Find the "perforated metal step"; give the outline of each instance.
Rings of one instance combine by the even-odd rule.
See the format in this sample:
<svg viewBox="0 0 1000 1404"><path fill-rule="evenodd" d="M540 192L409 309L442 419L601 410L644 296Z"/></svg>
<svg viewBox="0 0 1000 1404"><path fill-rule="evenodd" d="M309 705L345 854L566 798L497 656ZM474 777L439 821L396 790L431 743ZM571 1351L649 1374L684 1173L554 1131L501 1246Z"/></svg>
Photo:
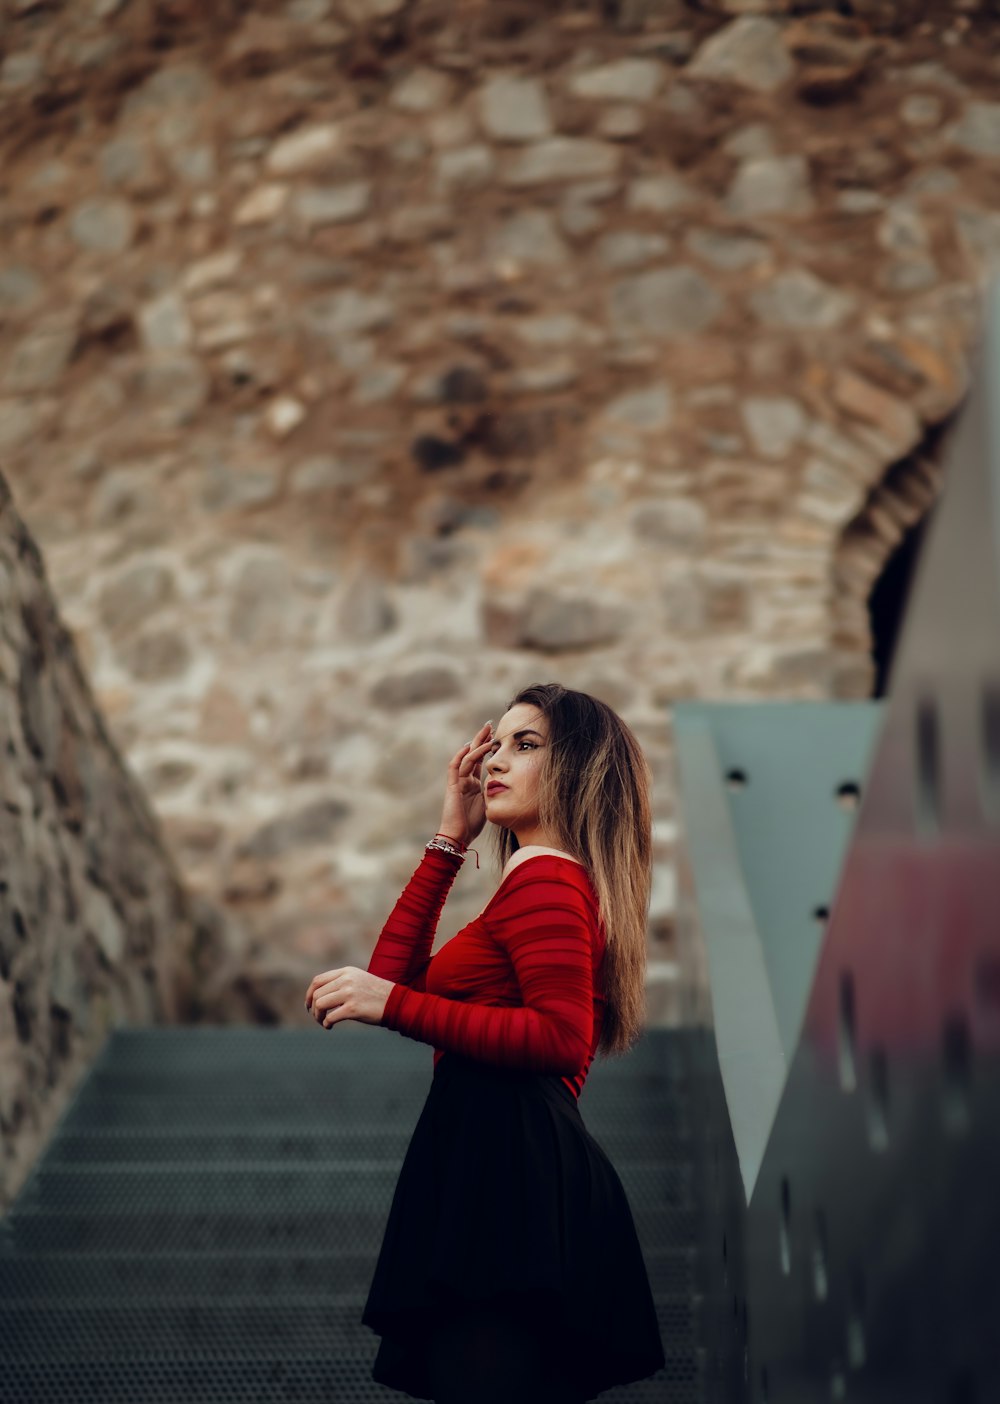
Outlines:
<svg viewBox="0 0 1000 1404"><path fill-rule="evenodd" d="M151 1256L107 1252L85 1255L63 1252L0 1255L0 1302L25 1304L74 1299L90 1303L103 1298L135 1302L207 1299L219 1301L242 1296L293 1297L309 1301L331 1292L331 1260L328 1252L312 1252L251 1251L196 1254L164 1251ZM685 1247L650 1248L643 1247L653 1294L674 1297L691 1293L692 1249ZM373 1267L372 1255L341 1252L336 1257L336 1291L367 1294Z"/></svg>
<svg viewBox="0 0 1000 1404"><path fill-rule="evenodd" d="M328 1404L332 1401L379 1401L384 1404L407 1397L371 1382L371 1354L335 1357L327 1352L309 1357L252 1361L242 1357L175 1360L133 1360L118 1362L44 1362L32 1365L13 1364L7 1374L10 1401L92 1400L155 1404L182 1404L186 1401L210 1401L215 1404ZM665 1368L654 1377L627 1387L627 1391L610 1390L599 1396L602 1404L649 1404L700 1399L697 1367L687 1353L669 1353Z"/></svg>
<svg viewBox="0 0 1000 1404"><path fill-rule="evenodd" d="M370 1371L379 1340L359 1321L402 1159L431 1081L430 1051L412 1041L381 1037L347 1024L333 1038L312 1030L204 1029L122 1029L112 1034L0 1228L0 1358L3 1404L47 1404L70 1395L75 1401L219 1404L223 1401L388 1401L401 1396L372 1382ZM628 1057L594 1063L580 1105L585 1124L615 1164L629 1197L650 1275L668 1363L656 1377L602 1393L601 1404L699 1404L703 1397L695 1340L694 1254L697 1208L691 1160L690 1110L682 1033L649 1031Z"/></svg>

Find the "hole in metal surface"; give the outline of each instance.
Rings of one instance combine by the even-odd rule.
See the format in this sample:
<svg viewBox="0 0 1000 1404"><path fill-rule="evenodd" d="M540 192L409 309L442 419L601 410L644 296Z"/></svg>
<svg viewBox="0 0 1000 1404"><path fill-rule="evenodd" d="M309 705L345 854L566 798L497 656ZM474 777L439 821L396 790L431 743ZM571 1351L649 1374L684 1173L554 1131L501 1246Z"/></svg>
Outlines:
<svg viewBox="0 0 1000 1404"><path fill-rule="evenodd" d="M915 717L915 765L915 823L918 834L931 838L940 831L940 741L938 713L935 700L925 694L918 700Z"/></svg>
<svg viewBox="0 0 1000 1404"><path fill-rule="evenodd" d="M869 1144L873 1150L881 1152L887 1148L889 1139L888 1124L888 1069L886 1051L877 1045L872 1048L870 1056L870 1080L868 1106L868 1120Z"/></svg>
<svg viewBox="0 0 1000 1404"><path fill-rule="evenodd" d="M746 788L748 781L746 772L738 768L733 768L726 773L726 782L729 789L736 790Z"/></svg>
<svg viewBox="0 0 1000 1404"><path fill-rule="evenodd" d="M837 802L844 809L856 809L860 803L861 791L857 782L849 781L838 786L835 793Z"/></svg>
<svg viewBox="0 0 1000 1404"><path fill-rule="evenodd" d="M853 974L849 971L843 971L840 978L839 995L839 1016L838 1061L840 1084L841 1090L849 1092L855 1090L857 1085L855 1030L855 1007Z"/></svg>
<svg viewBox="0 0 1000 1404"><path fill-rule="evenodd" d="M814 1233L812 1259L814 1293L817 1300L824 1301L828 1295L827 1239L825 1215L821 1208L816 1208L814 1216Z"/></svg>

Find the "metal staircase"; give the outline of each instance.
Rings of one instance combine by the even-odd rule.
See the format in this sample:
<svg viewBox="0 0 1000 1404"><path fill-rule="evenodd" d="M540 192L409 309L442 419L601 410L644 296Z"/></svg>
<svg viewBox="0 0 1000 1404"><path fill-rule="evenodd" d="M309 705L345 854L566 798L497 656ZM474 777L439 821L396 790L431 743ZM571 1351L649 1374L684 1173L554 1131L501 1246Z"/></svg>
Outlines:
<svg viewBox="0 0 1000 1404"><path fill-rule="evenodd" d="M240 1028L122 1028L110 1036L0 1228L0 1396L5 1404L99 1401L103 1404L244 1404L248 1401L386 1401L401 1397L369 1377L379 1339L359 1322L400 1164L431 1080L429 1048L346 1022L334 1031ZM580 1104L584 1122L615 1164L630 1199L659 1314L667 1365L651 1379L603 1392L601 1404L703 1404L702 1371L695 1342L697 1213L686 1032L650 1029L628 1057L594 1062Z"/></svg>

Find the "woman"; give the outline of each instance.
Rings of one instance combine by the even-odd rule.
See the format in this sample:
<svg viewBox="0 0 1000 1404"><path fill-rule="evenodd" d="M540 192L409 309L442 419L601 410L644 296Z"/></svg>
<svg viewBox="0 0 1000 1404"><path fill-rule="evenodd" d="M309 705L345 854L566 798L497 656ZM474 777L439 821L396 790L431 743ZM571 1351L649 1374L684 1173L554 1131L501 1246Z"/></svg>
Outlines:
<svg viewBox="0 0 1000 1404"><path fill-rule="evenodd" d="M494 731L487 722L449 763L441 824L379 937L367 971L351 968L323 972L310 983L305 1005L326 1028L345 1018L382 1025L435 1048L432 1084L403 1161L362 1321L382 1337L372 1372L375 1381L436 1404L577 1404L608 1388L652 1375L665 1363L651 1291L627 1198L612 1164L584 1125L576 1102L595 1053L625 1053L641 1032L651 845L648 767L632 732L608 706L585 694L547 683L521 690ZM468 847L488 820L494 827L503 877L483 911L431 958L439 914Z"/></svg>

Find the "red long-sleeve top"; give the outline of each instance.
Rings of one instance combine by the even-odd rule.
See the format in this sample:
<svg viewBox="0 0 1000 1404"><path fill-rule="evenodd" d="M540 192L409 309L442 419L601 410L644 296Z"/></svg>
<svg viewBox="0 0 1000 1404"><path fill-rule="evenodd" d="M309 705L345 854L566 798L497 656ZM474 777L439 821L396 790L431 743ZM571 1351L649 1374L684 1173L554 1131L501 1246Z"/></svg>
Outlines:
<svg viewBox="0 0 1000 1404"><path fill-rule="evenodd" d="M368 966L369 972L394 982L380 1023L410 1038L434 1045L433 1070L448 1050L500 1066L557 1075L578 1098L599 1042L605 1006L601 966L606 941L596 897L585 868L569 859L543 853L525 858L508 873L480 915L460 930L432 957L430 953L443 905L462 860L434 849L427 850L384 926Z"/></svg>

